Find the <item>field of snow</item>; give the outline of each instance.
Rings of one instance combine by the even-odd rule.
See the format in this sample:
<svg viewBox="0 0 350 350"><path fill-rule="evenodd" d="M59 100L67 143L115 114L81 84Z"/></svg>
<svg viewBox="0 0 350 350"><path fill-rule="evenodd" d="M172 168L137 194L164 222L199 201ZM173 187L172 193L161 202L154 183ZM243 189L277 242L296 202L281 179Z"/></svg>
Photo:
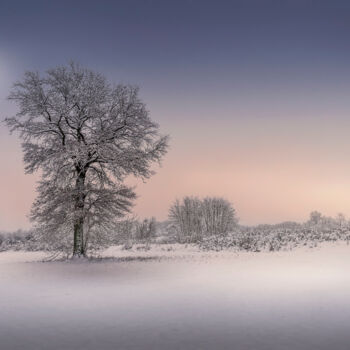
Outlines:
<svg viewBox="0 0 350 350"><path fill-rule="evenodd" d="M104 254L107 259L79 262L42 262L43 253L15 252L0 252L0 350L49 350L160 349L164 350L183 349L291 350L304 349L348 350L350 345L350 246L343 244L332 244L313 249L300 249L290 252L262 253L236 253L230 252L210 253L197 251L196 247L168 246L158 246L146 251L140 250L124 251L116 247L109 248Z"/></svg>

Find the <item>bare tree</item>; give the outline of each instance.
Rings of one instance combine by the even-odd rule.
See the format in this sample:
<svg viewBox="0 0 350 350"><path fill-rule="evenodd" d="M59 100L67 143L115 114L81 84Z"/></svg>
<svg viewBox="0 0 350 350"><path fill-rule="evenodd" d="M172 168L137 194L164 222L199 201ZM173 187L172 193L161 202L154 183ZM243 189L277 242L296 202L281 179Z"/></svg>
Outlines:
<svg viewBox="0 0 350 350"><path fill-rule="evenodd" d="M342 213L338 213L335 219L339 228L341 229L345 227L346 227L346 225L347 221L345 215Z"/></svg>
<svg viewBox="0 0 350 350"><path fill-rule="evenodd" d="M116 229L117 236L116 234L112 239L112 244L119 244L123 243L127 245L131 245L131 242L135 232L137 225L137 221L135 217L132 216L125 218L122 220L118 221Z"/></svg>
<svg viewBox="0 0 350 350"><path fill-rule="evenodd" d="M317 225L320 224L323 218L323 216L320 212L316 211L312 211L310 214L309 220L309 224L313 225Z"/></svg>
<svg viewBox="0 0 350 350"><path fill-rule="evenodd" d="M202 213L204 222L205 230L206 234L223 234L229 232L237 224L237 220L235 215L235 211L230 202L222 198L216 197L205 197L202 202Z"/></svg>
<svg viewBox="0 0 350 350"><path fill-rule="evenodd" d="M147 218L142 221L137 223L136 231L135 235L137 240L145 241L149 241L152 237L155 237L156 233L156 221L155 217L151 217L153 218L147 219Z"/></svg>
<svg viewBox="0 0 350 350"><path fill-rule="evenodd" d="M185 196L182 201L176 200L170 208L169 211L169 217L170 221L176 225L178 231L179 239L184 240L194 241L198 239L201 235L203 230L202 220L201 201L196 197L191 197Z"/></svg>
<svg viewBox="0 0 350 350"><path fill-rule="evenodd" d="M232 206L231 203L222 198L212 197L207 197L201 200L196 197L185 197L182 201L176 200L169 209L169 219L176 227L181 240L183 239L193 241L200 239L204 234L211 235L226 233L230 231L237 222L235 211Z"/></svg>
<svg viewBox="0 0 350 350"><path fill-rule="evenodd" d="M6 122L11 131L19 131L23 141L22 145L27 174L41 169L42 179L38 187L39 195L32 209L31 218L36 222L43 237L56 237L58 242L73 240L73 255L78 256L85 255L88 247L88 242L111 229L111 224L130 210L135 194L132 189L123 185L123 181L129 174L145 179L149 178L153 173L150 168L153 162L159 162L166 152L168 137L159 135L158 125L151 120L145 105L138 97L138 87L121 85L113 86L109 84L104 76L71 63L68 67L51 68L43 78L36 72L27 72L23 80L15 84L9 98L19 105L19 112L13 117L7 118Z"/></svg>

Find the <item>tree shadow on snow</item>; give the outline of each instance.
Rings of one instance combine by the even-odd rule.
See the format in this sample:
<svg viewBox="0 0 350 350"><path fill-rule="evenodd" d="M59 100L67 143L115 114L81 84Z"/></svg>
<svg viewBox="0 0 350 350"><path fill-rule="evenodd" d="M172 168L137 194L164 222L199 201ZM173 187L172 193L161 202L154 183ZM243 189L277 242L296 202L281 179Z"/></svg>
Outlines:
<svg viewBox="0 0 350 350"><path fill-rule="evenodd" d="M140 262L155 261L159 261L163 258L159 256L134 256L116 257L112 256L108 257L89 257L71 258L61 257L55 256L53 257L49 257L40 261L43 262L60 262L71 263L75 264L76 263L101 263L110 262L114 263L129 262Z"/></svg>

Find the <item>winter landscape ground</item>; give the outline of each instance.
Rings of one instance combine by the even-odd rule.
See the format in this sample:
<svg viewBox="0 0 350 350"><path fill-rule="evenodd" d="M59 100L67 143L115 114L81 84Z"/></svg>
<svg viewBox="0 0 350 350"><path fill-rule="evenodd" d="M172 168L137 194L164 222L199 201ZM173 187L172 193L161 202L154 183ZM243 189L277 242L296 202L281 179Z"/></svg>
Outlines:
<svg viewBox="0 0 350 350"><path fill-rule="evenodd" d="M204 252L192 245L154 245L147 252L139 249L123 250L119 247L111 247L103 253L104 259L72 261L42 262L47 254L40 252L7 251L0 253L0 348L13 350L90 349L245 349L273 350L294 349L348 349L350 341L349 327L350 321L350 246L345 243L324 243L315 248L299 248L293 251L265 252Z"/></svg>
<svg viewBox="0 0 350 350"><path fill-rule="evenodd" d="M113 0L0 0L0 350L350 350L350 23L350 0L276 0Z"/></svg>

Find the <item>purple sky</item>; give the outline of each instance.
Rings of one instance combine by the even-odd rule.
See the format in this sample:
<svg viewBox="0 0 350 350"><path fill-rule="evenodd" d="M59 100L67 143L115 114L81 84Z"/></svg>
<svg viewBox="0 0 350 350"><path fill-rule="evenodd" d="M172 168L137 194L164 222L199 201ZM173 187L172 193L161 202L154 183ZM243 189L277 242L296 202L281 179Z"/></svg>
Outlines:
<svg viewBox="0 0 350 350"><path fill-rule="evenodd" d="M350 215L350 98L350 4L345 1L140 1L2 1L0 6L0 119L15 113L16 107L5 100L13 81L20 78L25 70L45 70L73 59L90 68L104 73L111 81L137 84L153 118L160 123L162 131L171 135L171 148L156 176L137 187L138 199L134 212L141 217L153 215L165 220L171 201L184 195L221 195L233 202L242 224L269 223L287 220L305 220L311 210L316 209L333 216L340 211ZM19 139L14 135L9 136L5 126L0 125L0 229L12 229L28 226L26 215L35 196L35 176L24 175Z"/></svg>

